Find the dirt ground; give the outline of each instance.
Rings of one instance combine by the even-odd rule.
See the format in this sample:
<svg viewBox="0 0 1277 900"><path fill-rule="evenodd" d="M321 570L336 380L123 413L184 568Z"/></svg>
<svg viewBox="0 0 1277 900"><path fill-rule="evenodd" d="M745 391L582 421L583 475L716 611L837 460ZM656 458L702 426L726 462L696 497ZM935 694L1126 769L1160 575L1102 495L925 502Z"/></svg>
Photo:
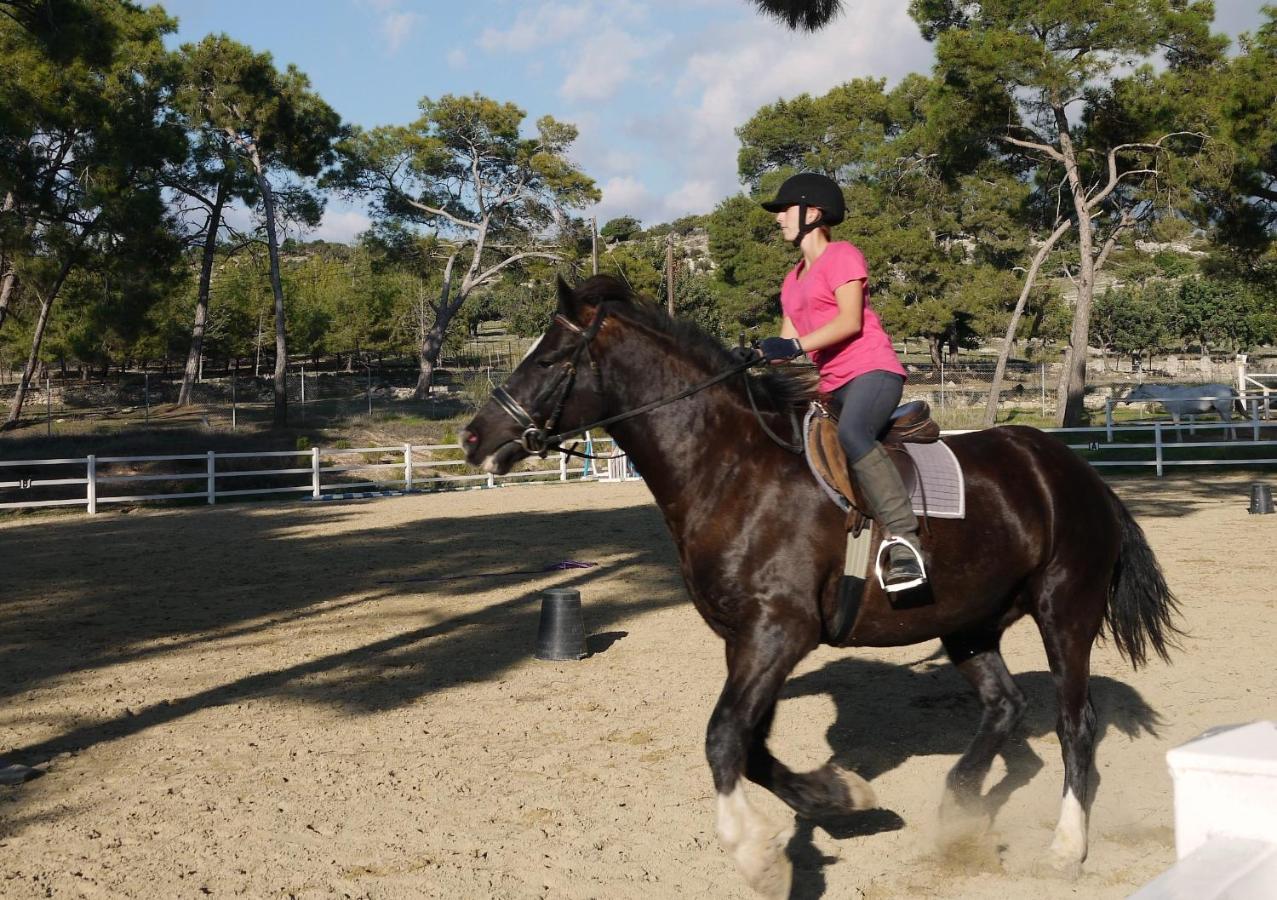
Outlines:
<svg viewBox="0 0 1277 900"><path fill-rule="evenodd" d="M641 898L750 896L714 836L713 793L702 749L704 727L725 673L721 645L687 603L661 519L642 484L532 486L340 504L272 504L7 519L0 532L0 758L40 767L44 777L0 791L0 896L71 897ZM1164 752L1214 725L1277 717L1277 607L1270 578L1277 516L1248 516L1246 478L1196 474L1191 477L1119 482L1182 601L1188 637L1174 663L1132 671L1107 643L1095 654L1093 692L1102 727L1090 858L1076 883L1048 876L1038 867L1058 811L1062 778L1050 680L1035 628L1022 622L1008 634L1005 656L1032 704L1023 732L988 782L1002 804L985 850L954 860L932 850L941 780L975 729L977 705L933 643L895 650L817 651L802 664L786 689L771 743L794 768L813 768L831 757L871 779L885 809L863 814L837 834L801 821L791 844L797 898L1123 897L1173 862L1172 799ZM553 664L533 659L539 591L555 585L582 590L591 657ZM750 794L770 816L787 816L781 803L755 787ZM597 563L593 569L541 571L565 559Z"/></svg>

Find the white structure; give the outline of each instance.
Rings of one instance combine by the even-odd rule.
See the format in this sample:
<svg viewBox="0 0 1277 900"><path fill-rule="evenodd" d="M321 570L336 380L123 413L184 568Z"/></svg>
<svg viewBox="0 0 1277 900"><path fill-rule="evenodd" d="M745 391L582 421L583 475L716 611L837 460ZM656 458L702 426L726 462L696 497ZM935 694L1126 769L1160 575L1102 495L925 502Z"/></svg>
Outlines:
<svg viewBox="0 0 1277 900"><path fill-rule="evenodd" d="M1132 896L1132 900L1270 900L1277 897L1277 722L1263 721L1241 726L1216 729L1166 754L1174 785L1177 864Z"/></svg>

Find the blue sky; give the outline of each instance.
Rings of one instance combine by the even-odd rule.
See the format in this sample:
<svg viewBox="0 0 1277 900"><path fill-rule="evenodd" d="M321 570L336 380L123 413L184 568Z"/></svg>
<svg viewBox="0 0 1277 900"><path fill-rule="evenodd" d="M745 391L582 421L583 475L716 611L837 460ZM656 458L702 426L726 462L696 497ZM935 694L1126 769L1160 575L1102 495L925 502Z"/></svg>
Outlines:
<svg viewBox="0 0 1277 900"><path fill-rule="evenodd" d="M162 5L180 21L177 42L194 41L211 32L223 32L307 73L318 92L348 121L363 126L405 124L415 118L420 97L477 92L522 106L531 122L545 113L576 125L582 132L572 156L604 191L595 213L602 222L619 215L633 215L649 225L708 210L737 189L735 129L763 104L805 92L819 93L855 77L874 76L895 84L905 73L929 70L933 54L908 16L904 0L855 0L832 26L817 34L795 34L758 14L743 0L327 0L163 0ZM310 236L347 241L368 224L364 210L331 200L323 224ZM1234 35L1260 22L1260 0L1217 0L1216 28Z"/></svg>

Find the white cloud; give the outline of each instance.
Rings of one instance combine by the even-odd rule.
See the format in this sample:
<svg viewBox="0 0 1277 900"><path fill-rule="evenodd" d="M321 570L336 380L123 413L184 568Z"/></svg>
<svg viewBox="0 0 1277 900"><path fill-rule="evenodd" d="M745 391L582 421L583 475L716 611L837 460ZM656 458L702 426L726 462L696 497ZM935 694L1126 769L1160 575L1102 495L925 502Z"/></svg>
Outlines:
<svg viewBox="0 0 1277 900"><path fill-rule="evenodd" d="M595 19L595 11L591 3L546 3L522 9L516 17L514 23L505 29L490 27L484 30L479 39L480 46L491 52L523 53L572 38L585 30Z"/></svg>
<svg viewBox="0 0 1277 900"><path fill-rule="evenodd" d="M450 68L459 69L465 68L468 64L468 56L464 50L458 47L451 50L446 56L446 60Z"/></svg>
<svg viewBox="0 0 1277 900"><path fill-rule="evenodd" d="M634 34L612 26L585 42L574 56L574 64L561 84L559 94L569 101L597 102L609 99L634 75L634 64L653 55L666 41L660 36L645 41Z"/></svg>
<svg viewBox="0 0 1277 900"><path fill-rule="evenodd" d="M383 13L381 24L381 31L386 40L389 53L394 54L403 46L422 17L418 14L413 12L389 10Z"/></svg>
<svg viewBox="0 0 1277 900"><path fill-rule="evenodd" d="M910 72L929 72L934 51L922 38L904 6L892 0L864 0L818 33L793 33L778 24L755 15L720 33L687 56L673 88L679 108L647 127L655 127L666 136L657 146L687 180L667 205L671 214L704 211L739 189L736 162L739 143L734 131L763 105L803 93L822 94L835 86L858 77L885 77L889 84ZM682 195L708 200L698 208Z"/></svg>

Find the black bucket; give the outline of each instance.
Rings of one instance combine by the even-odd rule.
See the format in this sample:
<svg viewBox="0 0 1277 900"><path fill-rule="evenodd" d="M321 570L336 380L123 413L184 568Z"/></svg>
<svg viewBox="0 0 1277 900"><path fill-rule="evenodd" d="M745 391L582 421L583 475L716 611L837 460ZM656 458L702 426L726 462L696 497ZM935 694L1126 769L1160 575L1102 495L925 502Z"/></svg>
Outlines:
<svg viewBox="0 0 1277 900"><path fill-rule="evenodd" d="M563 588L554 588L543 592L535 654L536 658L543 660L578 660L586 656L585 635L579 590Z"/></svg>
<svg viewBox="0 0 1277 900"><path fill-rule="evenodd" d="M1270 486L1260 483L1253 483L1251 487L1251 494L1249 514L1269 514L1274 513L1274 502Z"/></svg>

